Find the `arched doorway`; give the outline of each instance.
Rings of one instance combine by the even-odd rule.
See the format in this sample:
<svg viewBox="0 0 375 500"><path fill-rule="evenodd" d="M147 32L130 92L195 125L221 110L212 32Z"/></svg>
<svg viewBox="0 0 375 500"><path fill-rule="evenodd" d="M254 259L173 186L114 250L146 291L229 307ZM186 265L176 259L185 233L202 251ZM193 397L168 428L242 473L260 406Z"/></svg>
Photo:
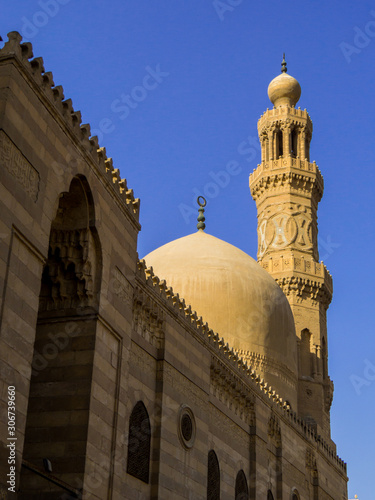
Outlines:
<svg viewBox="0 0 375 500"><path fill-rule="evenodd" d="M101 251L98 237L94 224L95 219L93 199L86 178L76 176L71 182L69 191L60 195L56 215L51 225L48 255L42 274L37 325L35 338L23 458L26 465L22 468L19 498L32 500L47 492L50 499L59 498L65 490L59 483L78 491L82 486L85 463L91 386L101 272ZM51 475L59 480L53 483Z"/></svg>

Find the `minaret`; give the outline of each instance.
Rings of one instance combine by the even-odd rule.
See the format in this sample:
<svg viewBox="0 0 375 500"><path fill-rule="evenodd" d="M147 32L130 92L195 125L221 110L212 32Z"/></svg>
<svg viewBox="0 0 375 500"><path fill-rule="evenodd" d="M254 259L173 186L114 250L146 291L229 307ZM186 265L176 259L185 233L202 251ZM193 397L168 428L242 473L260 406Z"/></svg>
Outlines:
<svg viewBox="0 0 375 500"><path fill-rule="evenodd" d="M327 338L326 313L332 297L332 278L323 263L319 261L317 238L317 208L323 193L323 178L315 162L310 162L309 148L312 135L312 122L307 111L294 108L301 95L301 88L297 80L288 74L284 55L281 75L272 80L268 89L268 95L274 107L263 114L258 123L258 131L261 144L261 163L250 176L251 195L256 202L258 214L258 262L273 276L288 298L295 319L299 355L298 408L292 409L312 425L316 424L318 431L326 437L330 437L330 409L333 393L333 385L327 373Z"/></svg>

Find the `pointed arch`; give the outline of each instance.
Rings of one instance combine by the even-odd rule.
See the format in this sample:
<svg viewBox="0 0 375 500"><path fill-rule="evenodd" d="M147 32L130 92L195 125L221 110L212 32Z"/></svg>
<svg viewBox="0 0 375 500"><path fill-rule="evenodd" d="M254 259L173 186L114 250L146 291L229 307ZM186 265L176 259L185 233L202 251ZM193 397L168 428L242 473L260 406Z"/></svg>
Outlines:
<svg viewBox="0 0 375 500"><path fill-rule="evenodd" d="M208 454L207 480L207 500L220 500L220 471L218 459L216 454L214 450L210 450Z"/></svg>
<svg viewBox="0 0 375 500"><path fill-rule="evenodd" d="M283 133L281 129L277 129L275 137L276 141L275 147L276 145L276 159L282 158L283 156Z"/></svg>
<svg viewBox="0 0 375 500"><path fill-rule="evenodd" d="M272 490L268 490L267 495L267 500L274 500L274 497L271 491Z"/></svg>
<svg viewBox="0 0 375 500"><path fill-rule="evenodd" d="M102 266L102 252L99 238L95 225L94 201L87 179L82 176L74 176L67 192L62 192L56 200L56 211L50 227L48 254L41 278L37 322L35 336L23 454L25 460L36 464L40 463L42 455L52 459L55 477L72 484L83 482L85 467L92 381ZM20 487L27 498L34 498L34 494L51 495L61 488L23 468L21 472ZM72 390L73 384L79 382L79 397Z"/></svg>
<svg viewBox="0 0 375 500"><path fill-rule="evenodd" d="M291 139L290 143L291 147L291 155L293 158L297 158L299 154L298 147L298 132L294 127L291 132Z"/></svg>
<svg viewBox="0 0 375 500"><path fill-rule="evenodd" d="M311 363L312 365L311 352L311 339L312 335L309 329L306 328L301 331L300 358L300 365L301 375L306 376L312 376L312 368Z"/></svg>
<svg viewBox="0 0 375 500"><path fill-rule="evenodd" d="M248 486L245 474L243 470L241 469L238 473L236 478L235 489L235 500L248 500L249 496L249 493Z"/></svg>
<svg viewBox="0 0 375 500"><path fill-rule="evenodd" d="M300 500L300 496L297 490L295 489L297 488L293 488L292 493L292 500Z"/></svg>
<svg viewBox="0 0 375 500"><path fill-rule="evenodd" d="M151 429L149 417L146 407L142 401L138 401L134 407L130 416L129 423L128 444L127 473L137 478L146 483L149 483L150 457L151 433Z"/></svg>

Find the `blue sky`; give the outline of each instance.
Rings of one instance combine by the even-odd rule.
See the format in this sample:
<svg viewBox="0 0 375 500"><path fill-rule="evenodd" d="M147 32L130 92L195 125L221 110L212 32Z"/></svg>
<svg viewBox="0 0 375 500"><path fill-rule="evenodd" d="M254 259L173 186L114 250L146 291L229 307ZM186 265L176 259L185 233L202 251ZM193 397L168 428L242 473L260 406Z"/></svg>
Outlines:
<svg viewBox="0 0 375 500"><path fill-rule="evenodd" d="M314 123L311 157L319 166L325 179L325 193L318 210L320 254L334 278L334 298L328 313L330 375L336 385L332 413L332 436L338 446L338 453L348 463L349 499L357 494L360 500L373 499L373 479L375 438L372 423L375 406L375 346L373 320L374 238L375 101L374 97L375 3L367 1L355 2L346 0L325 2L225 0L114 0L107 2L96 0L14 0L1 5L0 33L4 40L9 31L18 30L33 44L35 56L43 56L46 70L53 72L55 84L63 86L65 98L72 98L75 109L81 110L84 123L89 123L136 195L141 198L140 256L169 241L195 231L196 195L205 194L208 200L206 212L207 232L234 244L256 258L256 208L249 191L248 176L260 160L257 138L257 120L266 108L272 106L267 97L267 85L280 71L282 52L286 53L289 73L299 80L303 91L298 105L308 110ZM229 179L222 174L229 164L233 166Z"/></svg>

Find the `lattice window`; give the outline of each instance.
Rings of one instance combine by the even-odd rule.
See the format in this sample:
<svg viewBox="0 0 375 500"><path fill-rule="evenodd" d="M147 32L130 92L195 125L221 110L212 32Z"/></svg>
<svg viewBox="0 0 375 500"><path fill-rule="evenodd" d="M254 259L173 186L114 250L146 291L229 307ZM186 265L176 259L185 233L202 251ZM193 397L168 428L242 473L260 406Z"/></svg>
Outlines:
<svg viewBox="0 0 375 500"><path fill-rule="evenodd" d="M246 477L243 471L244 470L240 470L237 475L236 479L235 490L235 500L248 500L249 493L248 491L248 487Z"/></svg>
<svg viewBox="0 0 375 500"><path fill-rule="evenodd" d="M207 500L220 500L220 474L219 463L216 454L212 449L208 454L208 464L207 487Z"/></svg>
<svg viewBox="0 0 375 500"><path fill-rule="evenodd" d="M136 404L131 414L129 422L128 454L127 467L127 473L137 478L146 483L150 482L149 481L150 453L151 430L149 417L146 409L142 401L136 402Z"/></svg>

